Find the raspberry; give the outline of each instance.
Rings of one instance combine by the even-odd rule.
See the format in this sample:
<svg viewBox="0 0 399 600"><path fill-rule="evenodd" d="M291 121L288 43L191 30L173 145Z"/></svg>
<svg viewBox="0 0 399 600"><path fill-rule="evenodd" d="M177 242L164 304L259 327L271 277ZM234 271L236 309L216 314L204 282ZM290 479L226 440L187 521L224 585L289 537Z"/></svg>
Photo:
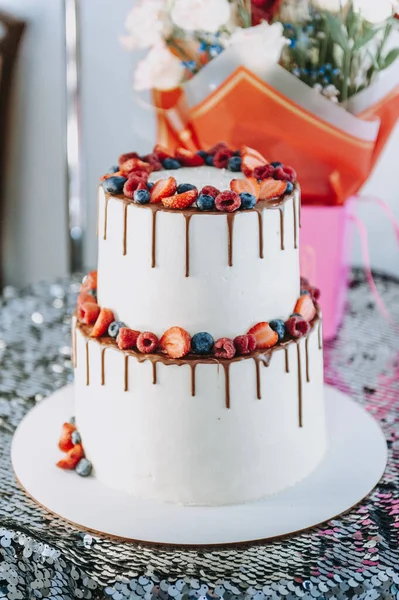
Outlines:
<svg viewBox="0 0 399 600"><path fill-rule="evenodd" d="M153 153L147 155L142 159L146 162L149 163L154 171L157 171L162 170L163 167L158 155L157 154L153 152Z"/></svg>
<svg viewBox="0 0 399 600"><path fill-rule="evenodd" d="M150 332L143 332L138 336L136 344L139 351L145 354L149 354L155 352L159 345L159 341L156 335Z"/></svg>
<svg viewBox="0 0 399 600"><path fill-rule="evenodd" d="M217 195L220 194L220 190L219 190L213 186L209 185L205 186L204 186L200 192L200 195L208 195L214 197L212 198L216 198Z"/></svg>
<svg viewBox="0 0 399 600"><path fill-rule="evenodd" d="M235 356L236 350L233 340L226 338L220 338L215 342L214 347L214 353L216 357L221 358L231 359Z"/></svg>
<svg viewBox="0 0 399 600"><path fill-rule="evenodd" d="M124 194L127 198L132 199L134 198L134 192L139 189L147 190L146 184L142 178L138 178L133 175L127 180L124 186L123 191Z"/></svg>
<svg viewBox="0 0 399 600"><path fill-rule="evenodd" d="M286 321L285 325L286 329L291 336L295 338L299 338L305 335L309 332L310 328L309 324L302 316L298 315L293 315Z"/></svg>
<svg viewBox="0 0 399 600"><path fill-rule="evenodd" d="M234 152L228 148L222 148L215 153L214 158L214 166L218 168L227 168L230 158L234 157Z"/></svg>
<svg viewBox="0 0 399 600"><path fill-rule="evenodd" d="M274 175L275 169L276 168L269 164L265 165L264 165L256 167L253 172L253 175L256 179L261 180L273 177Z"/></svg>
<svg viewBox="0 0 399 600"><path fill-rule="evenodd" d="M97 304L96 298L91 294L85 291L83 291L78 295L77 304L79 306L85 303L90 303Z"/></svg>
<svg viewBox="0 0 399 600"><path fill-rule="evenodd" d="M232 191L224 191L219 194L215 199L215 204L216 208L220 211L233 212L238 209L241 205L241 198L236 192Z"/></svg>
<svg viewBox="0 0 399 600"><path fill-rule="evenodd" d="M135 330L132 330L126 327L121 327L119 331L117 339L118 347L122 350L128 349L132 348L136 346L137 342L140 332Z"/></svg>
<svg viewBox="0 0 399 600"><path fill-rule="evenodd" d="M143 170L132 171L128 176L128 179L132 178L131 177L140 179L145 183L147 182L149 175L149 173Z"/></svg>
<svg viewBox="0 0 399 600"><path fill-rule="evenodd" d="M227 143L222 141L217 143L213 146L207 151L207 154L213 156L220 150L225 149L229 149Z"/></svg>
<svg viewBox="0 0 399 600"><path fill-rule="evenodd" d="M284 181L288 181L292 183L296 181L297 175L296 171L291 167L287 166L276 167L273 177L276 179Z"/></svg>
<svg viewBox="0 0 399 600"><path fill-rule="evenodd" d="M97 303L88 302L84 302L78 306L77 317L78 321L86 325L90 325L95 323L100 313L100 308Z"/></svg>
<svg viewBox="0 0 399 600"><path fill-rule="evenodd" d="M131 153L126 153L121 155L118 160L118 162L119 166L120 166L127 161L133 158L140 158L138 154L135 152L129 152Z"/></svg>
<svg viewBox="0 0 399 600"><path fill-rule="evenodd" d="M236 350L237 354L241 355L245 355L249 354L256 349L256 338L251 333L246 335L242 335L238 336L234 339L234 343Z"/></svg>

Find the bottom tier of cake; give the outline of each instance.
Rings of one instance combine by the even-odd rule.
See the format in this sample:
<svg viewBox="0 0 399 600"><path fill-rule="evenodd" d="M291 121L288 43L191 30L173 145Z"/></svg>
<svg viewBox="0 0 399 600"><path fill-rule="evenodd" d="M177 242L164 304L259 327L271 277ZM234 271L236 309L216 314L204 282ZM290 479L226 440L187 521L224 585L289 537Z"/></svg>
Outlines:
<svg viewBox="0 0 399 600"><path fill-rule="evenodd" d="M321 321L317 320L308 335L298 341L292 341L275 351L230 361L213 359L206 362L182 360L174 364L159 357L141 358L90 338L80 325L75 328L75 368L76 422L83 440L86 454L94 466L95 475L107 485L139 497L188 505L218 505L242 503L275 493L296 483L310 474L322 459L326 445L323 393L323 355L321 340Z"/></svg>

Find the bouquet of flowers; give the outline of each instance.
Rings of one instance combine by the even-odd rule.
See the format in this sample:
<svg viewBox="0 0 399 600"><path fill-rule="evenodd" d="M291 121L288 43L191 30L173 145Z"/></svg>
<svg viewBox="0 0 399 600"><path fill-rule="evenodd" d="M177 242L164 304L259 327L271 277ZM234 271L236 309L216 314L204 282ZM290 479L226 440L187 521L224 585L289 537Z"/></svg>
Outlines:
<svg viewBox="0 0 399 600"><path fill-rule="evenodd" d="M151 88L158 129L157 142L173 149L181 146L193 152L200 148L209 148L222 139L235 149L245 144L255 148L267 158L295 165L302 190L303 212L302 245L302 265L307 275L314 277L324 296L324 322L328 337L334 335L343 305L343 295L335 292L344 287L346 249L345 234L349 221L349 198L358 193L370 174L399 116L399 22L395 17L397 5L395 0L138 0L127 19L124 43L131 48L149 48L148 54L138 63L133 83L137 95ZM326 240L334 251L328 256ZM328 272L328 283L320 280Z"/></svg>

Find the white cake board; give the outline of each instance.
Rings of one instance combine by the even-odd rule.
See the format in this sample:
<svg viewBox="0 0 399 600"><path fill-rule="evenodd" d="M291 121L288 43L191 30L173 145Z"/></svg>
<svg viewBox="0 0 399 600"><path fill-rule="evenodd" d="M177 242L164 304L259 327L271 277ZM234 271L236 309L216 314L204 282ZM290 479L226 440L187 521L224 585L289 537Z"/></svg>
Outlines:
<svg viewBox="0 0 399 600"><path fill-rule="evenodd" d="M178 545L223 545L270 539L298 532L326 521L347 511L364 498L380 480L387 462L387 448L384 436L378 424L362 407L345 395L331 387L325 387L328 440L328 451L323 461L314 473L296 486L262 500L247 504L222 507L187 507L136 499L106 487L94 477L82 478L75 473L60 470L54 465L60 457L57 445L62 423L73 415L73 386L68 386L57 392L30 411L20 424L14 436L12 447L12 464L18 481L28 494L49 511L84 529L129 540L151 543Z"/></svg>

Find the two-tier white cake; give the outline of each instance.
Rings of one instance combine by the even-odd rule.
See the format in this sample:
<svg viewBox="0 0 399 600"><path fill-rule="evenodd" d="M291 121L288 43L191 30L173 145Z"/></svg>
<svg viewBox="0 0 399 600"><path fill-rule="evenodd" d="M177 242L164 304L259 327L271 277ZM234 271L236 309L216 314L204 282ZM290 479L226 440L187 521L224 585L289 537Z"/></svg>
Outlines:
<svg viewBox="0 0 399 600"><path fill-rule="evenodd" d="M323 398L323 362L321 320L313 288L304 282L301 291L299 264L300 191L293 169L277 163L270 164L254 150L245 147L238 153L221 146L196 154L180 150L173 156L158 147L148 157L122 156L116 173L108 174L99 191L98 231L99 235L98 284L94 273L84 282L73 327L75 371L76 425L96 477L109 486L140 497L167 502L200 505L219 505L247 502L282 490L309 475L322 459L326 445Z"/></svg>

